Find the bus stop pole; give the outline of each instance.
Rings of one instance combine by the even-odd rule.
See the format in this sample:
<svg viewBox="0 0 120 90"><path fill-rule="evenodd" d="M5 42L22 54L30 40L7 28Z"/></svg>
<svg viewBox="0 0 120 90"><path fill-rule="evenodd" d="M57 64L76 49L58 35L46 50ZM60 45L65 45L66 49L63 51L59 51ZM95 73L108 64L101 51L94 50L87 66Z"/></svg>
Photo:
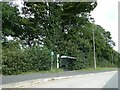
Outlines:
<svg viewBox="0 0 120 90"><path fill-rule="evenodd" d="M53 58L54 52L51 52L51 71L53 68Z"/></svg>
<svg viewBox="0 0 120 90"><path fill-rule="evenodd" d="M59 68L59 54L57 54L57 68Z"/></svg>

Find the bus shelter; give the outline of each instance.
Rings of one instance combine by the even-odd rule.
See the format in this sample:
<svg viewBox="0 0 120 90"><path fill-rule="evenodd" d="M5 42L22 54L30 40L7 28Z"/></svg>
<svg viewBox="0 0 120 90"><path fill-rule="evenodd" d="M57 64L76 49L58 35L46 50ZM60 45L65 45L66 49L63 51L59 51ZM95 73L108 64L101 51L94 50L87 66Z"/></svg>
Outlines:
<svg viewBox="0 0 120 90"><path fill-rule="evenodd" d="M76 57L66 56L61 56L60 59L60 68L64 69L65 70L71 70L74 65L74 60L76 60Z"/></svg>

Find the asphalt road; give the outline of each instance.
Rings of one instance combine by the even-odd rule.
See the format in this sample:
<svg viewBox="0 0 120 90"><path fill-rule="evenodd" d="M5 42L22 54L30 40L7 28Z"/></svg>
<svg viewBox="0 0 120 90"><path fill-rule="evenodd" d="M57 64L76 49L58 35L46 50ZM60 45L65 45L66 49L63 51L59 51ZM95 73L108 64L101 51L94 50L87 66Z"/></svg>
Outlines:
<svg viewBox="0 0 120 90"><path fill-rule="evenodd" d="M86 74L95 73L106 72L108 72L104 70L102 71L67 71L60 73L51 73L47 74L49 73L45 74L46 73L42 74L44 73L38 73L23 75L18 75L6 76L2 76L2 84L6 84L19 82L24 81L38 79L46 78L55 77L69 76L79 75Z"/></svg>
<svg viewBox="0 0 120 90"><path fill-rule="evenodd" d="M47 82L34 84L32 85L21 87L24 88L118 88L118 75L117 71L115 72L116 71L112 71L110 72L106 72L98 73L86 74L81 76L65 79L55 80Z"/></svg>

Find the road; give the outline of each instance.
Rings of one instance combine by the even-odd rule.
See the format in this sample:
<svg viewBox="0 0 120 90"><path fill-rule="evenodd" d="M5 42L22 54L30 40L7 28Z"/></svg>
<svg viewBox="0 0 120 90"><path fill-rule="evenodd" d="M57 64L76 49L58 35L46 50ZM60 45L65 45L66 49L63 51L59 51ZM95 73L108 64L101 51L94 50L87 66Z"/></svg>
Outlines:
<svg viewBox="0 0 120 90"><path fill-rule="evenodd" d="M95 73L90 74L86 74L79 76L66 79L54 80L47 82L34 84L32 85L21 87L22 88L118 88L118 75L117 71L108 71L110 72Z"/></svg>
<svg viewBox="0 0 120 90"><path fill-rule="evenodd" d="M99 70L101 71L67 71L59 73L37 73L25 75L16 75L6 76L2 76L2 84L6 84L20 82L30 80L39 79L46 78L57 77L68 76L81 75L93 73L106 72L108 71L106 70L107 71L103 70Z"/></svg>

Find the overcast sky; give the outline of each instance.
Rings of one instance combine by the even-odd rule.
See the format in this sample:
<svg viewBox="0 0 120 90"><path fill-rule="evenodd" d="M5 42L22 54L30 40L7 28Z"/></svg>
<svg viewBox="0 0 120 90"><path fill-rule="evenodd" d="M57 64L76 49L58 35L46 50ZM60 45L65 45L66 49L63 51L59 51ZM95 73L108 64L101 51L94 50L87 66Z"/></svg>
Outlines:
<svg viewBox="0 0 120 90"><path fill-rule="evenodd" d="M106 31L110 31L111 33L112 39L116 44L117 45L113 48L117 51L118 51L118 3L120 0L97 0L98 4L96 8L91 13L95 20L95 23L101 25Z"/></svg>

